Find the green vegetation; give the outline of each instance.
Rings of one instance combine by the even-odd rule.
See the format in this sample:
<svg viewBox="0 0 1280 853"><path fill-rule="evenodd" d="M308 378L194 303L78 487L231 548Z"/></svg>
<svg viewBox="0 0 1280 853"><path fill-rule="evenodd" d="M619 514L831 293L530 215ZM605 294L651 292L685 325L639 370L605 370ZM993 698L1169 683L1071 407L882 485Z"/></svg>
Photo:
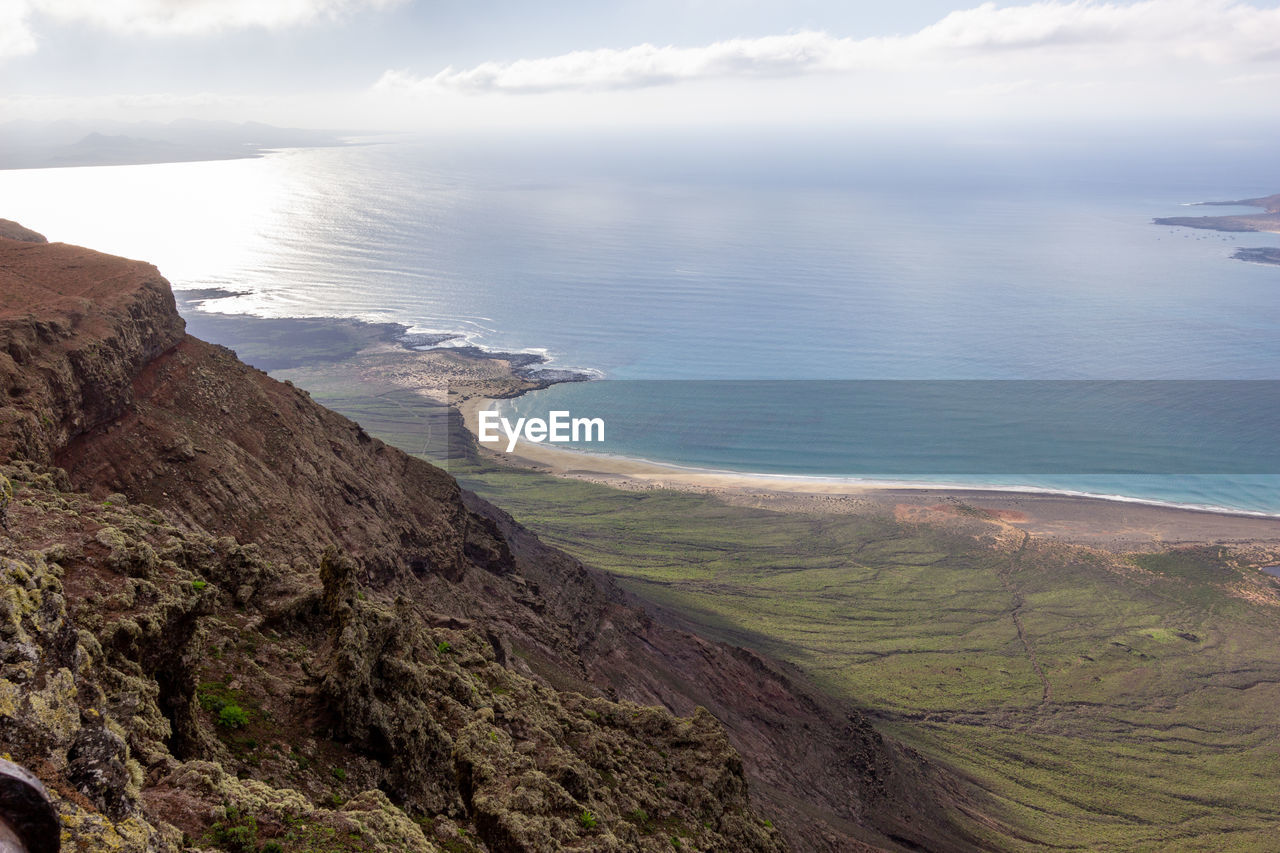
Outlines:
<svg viewBox="0 0 1280 853"><path fill-rule="evenodd" d="M223 682L210 681L200 684L197 693L198 701L202 708L217 713L224 707L232 701L232 692Z"/></svg>
<svg viewBox="0 0 1280 853"><path fill-rule="evenodd" d="M249 721L249 717L247 712L239 706L234 704L228 704L221 708L218 714L218 724L224 727L234 729L244 727Z"/></svg>
<svg viewBox="0 0 1280 853"><path fill-rule="evenodd" d="M240 691L232 689L221 681L209 681L198 685L197 698L202 708L211 712L219 726L227 730L235 730L243 728L251 723L251 711L246 709L246 705L253 706L249 697ZM252 740L241 741L241 746L253 749L257 744Z"/></svg>
<svg viewBox="0 0 1280 853"><path fill-rule="evenodd" d="M313 761L302 752L298 751L296 747L291 748L290 756L297 765L299 771L305 771L309 769Z"/></svg>
<svg viewBox="0 0 1280 853"><path fill-rule="evenodd" d="M192 586L194 590L198 592L204 590L208 585L207 581L200 580L192 581Z"/></svg>
<svg viewBox="0 0 1280 853"><path fill-rule="evenodd" d="M590 809L583 811L579 816L579 823L586 829L592 829L597 826L598 820L596 816Z"/></svg>
<svg viewBox="0 0 1280 853"><path fill-rule="evenodd" d="M255 817L241 812L233 806L227 806L225 819L214 823L209 831L210 841L216 846L231 853L253 853L257 850L258 825Z"/></svg>
<svg viewBox="0 0 1280 853"><path fill-rule="evenodd" d="M727 504L713 497L664 491L634 492L468 462L458 455L429 457L546 540L615 575L627 590L684 614L704 633L796 663L830 692L874 711L877 727L953 768L991 794L1011 832L970 820L969 828L1002 849L1039 849L1047 845L1086 849L1253 850L1272 847L1280 816L1273 792L1280 769L1280 643L1280 609L1264 597L1247 598L1250 584L1265 583L1218 547L1123 557L1033 542L1021 555L1010 538L998 549L957 534L860 515L787 513ZM317 398L361 422L370 432L411 452L421 452L432 406L399 394L362 400L340 389ZM986 514L961 508L961 515L975 525Z"/></svg>
<svg viewBox="0 0 1280 853"><path fill-rule="evenodd" d="M1224 549L1212 548L1119 558L1061 546L993 547L956 533L899 523L888 517L791 513L729 505L713 497L664 491L630 492L525 472L453 465L465 485L502 506L546 540L615 575L627 590L687 615L711 636L758 649L801 666L824 688L874 710L880 728L971 777L1004 807L999 817L1027 837L1017 840L971 824L998 846L1022 849L1047 844L1092 848L1255 849L1280 827L1280 810L1269 793L1280 768L1280 724L1272 711L1280 698L1280 608L1246 600L1237 589L1250 580ZM1012 616L1017 608L1025 643Z"/></svg>

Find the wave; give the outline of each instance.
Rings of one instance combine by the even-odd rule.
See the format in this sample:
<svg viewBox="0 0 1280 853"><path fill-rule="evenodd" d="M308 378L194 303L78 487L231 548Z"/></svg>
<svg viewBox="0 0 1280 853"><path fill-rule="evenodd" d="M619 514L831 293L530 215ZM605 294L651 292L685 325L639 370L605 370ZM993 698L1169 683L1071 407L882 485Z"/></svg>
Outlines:
<svg viewBox="0 0 1280 853"><path fill-rule="evenodd" d="M871 489L893 489L994 492L1077 498L1160 507L1225 515L1280 519L1280 513L1217 504L1182 501L1043 485L1013 484L940 480L932 481L901 479L886 479L850 476L785 474L687 465L640 456L562 447L555 447L559 451L586 457L625 463L639 463L686 474L698 475L742 477L768 482L798 484L856 486ZM501 405L511 401L496 401Z"/></svg>

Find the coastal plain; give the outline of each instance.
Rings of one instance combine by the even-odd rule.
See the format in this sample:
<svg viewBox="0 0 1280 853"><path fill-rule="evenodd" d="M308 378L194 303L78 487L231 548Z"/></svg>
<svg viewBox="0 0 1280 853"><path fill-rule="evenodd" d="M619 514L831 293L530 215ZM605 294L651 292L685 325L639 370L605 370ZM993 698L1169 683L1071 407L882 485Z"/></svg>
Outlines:
<svg viewBox="0 0 1280 853"><path fill-rule="evenodd" d="M486 398L508 396L535 383L510 371L500 358L477 360L444 350L394 353L383 343L358 358L276 371L389 442L430 458L548 542L608 574L656 619L784 660L834 699L862 709L880 731L907 744L985 794L990 807L953 816L989 849L1262 850L1280 829L1280 813L1271 794L1280 775L1280 729L1272 711L1280 699L1280 583L1261 569L1280 562L1280 520L1059 495L969 490L882 488L698 472L522 445L514 456L479 450L462 423Z"/></svg>

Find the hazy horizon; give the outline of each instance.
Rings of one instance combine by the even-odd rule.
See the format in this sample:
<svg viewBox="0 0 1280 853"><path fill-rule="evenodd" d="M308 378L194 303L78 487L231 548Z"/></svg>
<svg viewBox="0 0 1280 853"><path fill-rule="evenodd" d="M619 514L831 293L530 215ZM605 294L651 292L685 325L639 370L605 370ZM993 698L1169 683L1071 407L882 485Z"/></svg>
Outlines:
<svg viewBox="0 0 1280 853"><path fill-rule="evenodd" d="M294 0L269 4L244 0L10 0L0 11L0 105L9 120L158 121L199 118L369 132L398 131L457 133L489 129L553 132L572 129L843 128L922 124L951 125L1216 125L1229 133L1237 122L1273 124L1280 114L1264 94L1280 77L1280 11L1275 0L1167 0L1015 3L927 2L894 5L744 0L594 4L572 0L532 9L506 0L470 4L408 0Z"/></svg>

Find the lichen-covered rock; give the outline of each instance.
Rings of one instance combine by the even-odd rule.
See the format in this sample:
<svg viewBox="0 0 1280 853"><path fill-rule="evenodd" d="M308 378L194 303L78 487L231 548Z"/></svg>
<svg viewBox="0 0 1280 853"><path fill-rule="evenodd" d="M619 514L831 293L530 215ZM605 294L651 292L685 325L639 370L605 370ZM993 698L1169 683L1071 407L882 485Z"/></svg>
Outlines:
<svg viewBox="0 0 1280 853"><path fill-rule="evenodd" d="M10 481L7 477L0 476L0 529L7 528L8 522L8 509L14 494L12 485Z"/></svg>
<svg viewBox="0 0 1280 853"><path fill-rule="evenodd" d="M433 853L441 848L424 834L423 826L411 820L379 790L364 791L340 805L321 806L314 804L296 790L274 787L259 781L237 779L216 763L193 761L182 765L149 788L144 795L153 813L168 817L182 828L192 847L232 851L269 849L292 850L357 850L372 853Z"/></svg>
<svg viewBox="0 0 1280 853"><path fill-rule="evenodd" d="M67 779L83 794L100 807L107 816L119 820L131 813L141 782L130 770L138 765L130 760L128 747L123 738L101 724L81 727L71 747L67 752Z"/></svg>
<svg viewBox="0 0 1280 853"><path fill-rule="evenodd" d="M14 526L0 545L0 747L44 778L57 801L68 849L89 851L267 850L668 850L674 836L688 849L780 850L778 835L750 811L742 767L715 720L703 711L683 721L665 711L559 692L503 665L510 652L475 620L443 617L420 601L380 596L359 581L359 563L331 547L311 572L319 588L262 560L256 549L175 524L147 505L100 500L58 489L56 474L29 463L0 469L21 485ZM247 581L266 591L245 601L232 592Z"/></svg>
<svg viewBox="0 0 1280 853"><path fill-rule="evenodd" d="M692 719L679 720L663 710L559 693L500 666L492 643L477 632L435 629L407 600L399 599L389 607L362 599L351 560L331 552L323 559L319 619L327 624L326 661L319 694L321 706L335 714L334 733L361 751L378 756L387 770L378 783L418 814L463 815L474 823L478 836L491 850L669 850L674 835L690 849L781 850L777 833L751 813L741 762L713 717L701 708Z"/></svg>
<svg viewBox="0 0 1280 853"><path fill-rule="evenodd" d="M174 849L140 813L137 800L142 780L140 767L133 761L118 724L107 716L92 668L96 644L76 629L68 616L58 568L47 563L40 553L0 548L0 656L0 748L14 760L37 773L50 789L64 826L64 850L136 853Z"/></svg>

